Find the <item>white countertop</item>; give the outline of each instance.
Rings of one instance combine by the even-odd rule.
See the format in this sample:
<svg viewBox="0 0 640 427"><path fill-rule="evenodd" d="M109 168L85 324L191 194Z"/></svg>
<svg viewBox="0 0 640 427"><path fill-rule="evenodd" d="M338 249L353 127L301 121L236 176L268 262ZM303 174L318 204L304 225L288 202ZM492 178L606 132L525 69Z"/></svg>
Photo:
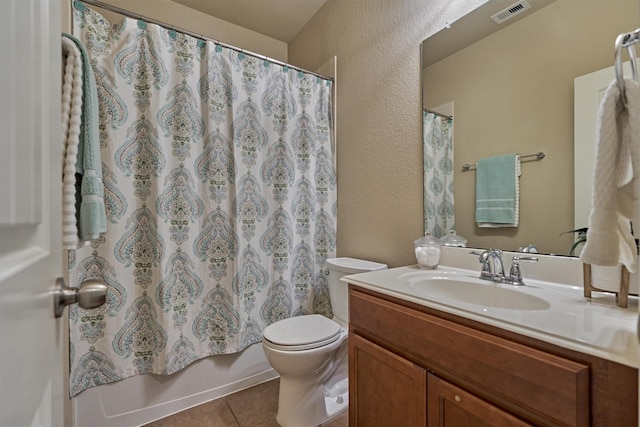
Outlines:
<svg viewBox="0 0 640 427"><path fill-rule="evenodd" d="M497 286L532 295L547 302L542 309L522 310L482 306L436 295L432 295L411 285L411 280L425 272L416 266L407 266L378 271L348 275L341 279L346 282L387 295L514 332L573 350L589 354L636 368L640 366L640 354L637 336L638 308L638 297L629 297L628 309L616 307L614 294L594 292L591 299L585 298L582 286L525 279L526 285L518 287L477 280L480 271L441 266L431 272L454 275L464 281L482 286Z"/></svg>

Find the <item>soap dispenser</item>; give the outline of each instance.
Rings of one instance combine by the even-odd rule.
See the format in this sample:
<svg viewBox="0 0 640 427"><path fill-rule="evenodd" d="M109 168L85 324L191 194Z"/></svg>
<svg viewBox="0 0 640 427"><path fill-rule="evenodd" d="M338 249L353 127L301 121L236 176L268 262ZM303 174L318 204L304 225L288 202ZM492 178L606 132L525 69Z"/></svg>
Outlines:
<svg viewBox="0 0 640 427"><path fill-rule="evenodd" d="M431 234L427 232L424 237L421 237L414 241L414 246L416 258L420 269L435 269L439 263L441 252L442 243L438 238L431 236Z"/></svg>

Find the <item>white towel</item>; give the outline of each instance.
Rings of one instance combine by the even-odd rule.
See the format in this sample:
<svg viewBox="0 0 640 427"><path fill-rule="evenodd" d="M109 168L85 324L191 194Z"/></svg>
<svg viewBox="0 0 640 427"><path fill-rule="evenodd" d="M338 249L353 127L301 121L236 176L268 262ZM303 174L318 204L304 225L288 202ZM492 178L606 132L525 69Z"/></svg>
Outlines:
<svg viewBox="0 0 640 427"><path fill-rule="evenodd" d="M78 155L82 108L82 82L83 78L80 52L74 42L62 36L63 65L62 106L62 137L64 157L63 170L63 249L76 249L80 244L78 234L76 211L76 163Z"/></svg>
<svg viewBox="0 0 640 427"><path fill-rule="evenodd" d="M630 223L632 221L636 229L640 229L638 198L640 170L640 153L640 88L636 82L625 78L626 108L622 102L616 81L612 82L606 90L598 111L596 131L596 156L594 169L592 207L590 213L586 244L581 253L582 261L589 264L608 266L615 266L622 264L631 272L636 272L637 250Z"/></svg>

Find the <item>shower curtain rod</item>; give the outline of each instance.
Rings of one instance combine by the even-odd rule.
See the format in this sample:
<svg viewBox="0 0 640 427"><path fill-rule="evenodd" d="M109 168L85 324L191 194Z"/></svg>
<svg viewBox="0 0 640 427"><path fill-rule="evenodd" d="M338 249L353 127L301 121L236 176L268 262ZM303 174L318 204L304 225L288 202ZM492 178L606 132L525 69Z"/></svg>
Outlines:
<svg viewBox="0 0 640 427"><path fill-rule="evenodd" d="M73 6L76 1L99 7L103 9L123 15L127 17L134 18L150 23L200 39L213 42L214 44L248 55L261 59L289 68L327 80L334 83L334 78L310 71L272 58L231 45L190 31L182 28L171 25L161 21L138 14L132 12L103 2L98 0L71 0Z"/></svg>
<svg viewBox="0 0 640 427"><path fill-rule="evenodd" d="M437 116L447 119L453 119L453 117L452 115L448 115L442 114L432 110L426 109L422 109L426 112L431 113Z"/></svg>

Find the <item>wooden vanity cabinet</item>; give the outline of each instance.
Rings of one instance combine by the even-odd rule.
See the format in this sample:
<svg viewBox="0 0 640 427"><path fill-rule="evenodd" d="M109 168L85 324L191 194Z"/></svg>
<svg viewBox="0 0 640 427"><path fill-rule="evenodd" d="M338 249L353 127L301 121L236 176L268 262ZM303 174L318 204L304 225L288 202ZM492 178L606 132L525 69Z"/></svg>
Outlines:
<svg viewBox="0 0 640 427"><path fill-rule="evenodd" d="M354 286L350 286L349 375L350 376L350 426L523 426L527 425L554 426L638 426L638 373L636 369L550 344L501 329Z"/></svg>

